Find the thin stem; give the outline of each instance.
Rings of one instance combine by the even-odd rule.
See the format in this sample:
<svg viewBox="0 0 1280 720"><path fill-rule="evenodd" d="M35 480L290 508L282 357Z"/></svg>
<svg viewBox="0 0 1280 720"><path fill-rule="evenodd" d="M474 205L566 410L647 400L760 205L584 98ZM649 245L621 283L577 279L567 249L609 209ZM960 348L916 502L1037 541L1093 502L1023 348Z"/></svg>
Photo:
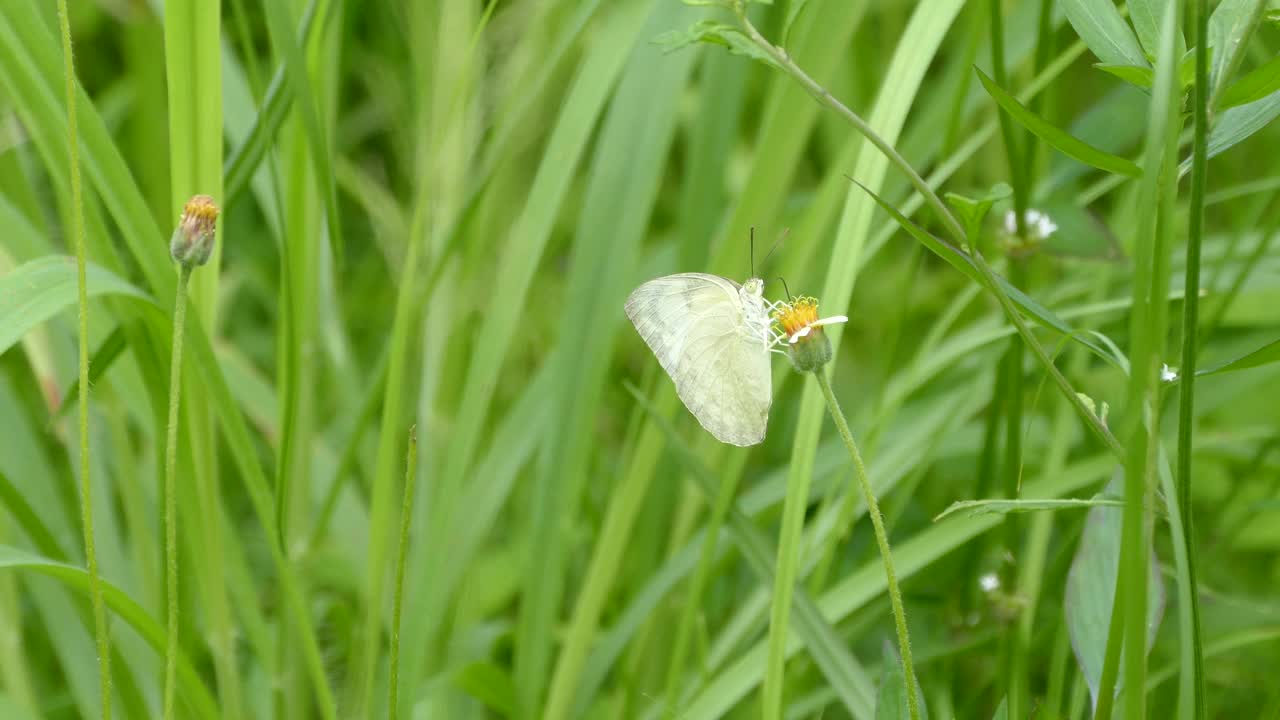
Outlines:
<svg viewBox="0 0 1280 720"><path fill-rule="evenodd" d="M1208 12L1206 0L1191 2L1192 25L1195 29L1195 78L1193 99L1194 129L1188 240L1186 249L1185 294L1183 318L1182 378L1179 403L1177 470L1177 495L1184 535L1190 600L1192 665L1194 675L1190 683L1183 681L1184 695L1189 693L1191 697L1180 697L1180 703L1189 703L1194 709L1194 717L1203 720L1207 714L1204 679L1203 654L1194 550L1191 489L1195 375L1197 362L1201 242L1203 235L1207 161L1208 99Z"/></svg>
<svg viewBox="0 0 1280 720"><path fill-rule="evenodd" d="M813 373L825 397L829 411L854 464L855 474L864 496L883 563L896 629L906 687L909 716L912 720L920 718L909 636L901 596L894 569L892 557L879 506L858 449L824 371L820 369Z"/></svg>
<svg viewBox="0 0 1280 720"><path fill-rule="evenodd" d="M165 457L164 504L167 615L163 709L163 716L166 720L173 717L176 659L178 651L179 619L177 523L176 502L176 462L178 419L180 400L183 343L187 301L187 289L192 267L182 264L179 271L174 311L168 416Z"/></svg>
<svg viewBox="0 0 1280 720"><path fill-rule="evenodd" d="M400 652L400 630L405 572L409 535L417 473L417 442L415 426L410 433L406 464L405 484L401 512L400 533L395 582L390 643L390 651L388 717L392 720L398 718L398 684Z"/></svg>
<svg viewBox="0 0 1280 720"><path fill-rule="evenodd" d="M77 272L78 306L78 379L80 393L78 408L81 512L86 559L95 624L95 638L98 657L103 720L109 720L112 712L111 693L110 645L100 576L98 569L92 508L89 443L89 351L87 277L87 258L83 209L83 193L79 168L79 149L74 66L67 0L58 0L58 12L64 62L65 95L67 104L68 145L72 199L72 213Z"/></svg>
<svg viewBox="0 0 1280 720"><path fill-rule="evenodd" d="M910 164L894 147L883 139L858 115L842 103L794 62L785 49L775 46L763 37L747 17L743 9L739 7L738 16L747 35L776 62L778 66L794 78L817 100L839 114L862 135L879 149L893 165L906 175L909 181L936 213L953 237L962 242L965 234L962 226L949 209Z"/></svg>

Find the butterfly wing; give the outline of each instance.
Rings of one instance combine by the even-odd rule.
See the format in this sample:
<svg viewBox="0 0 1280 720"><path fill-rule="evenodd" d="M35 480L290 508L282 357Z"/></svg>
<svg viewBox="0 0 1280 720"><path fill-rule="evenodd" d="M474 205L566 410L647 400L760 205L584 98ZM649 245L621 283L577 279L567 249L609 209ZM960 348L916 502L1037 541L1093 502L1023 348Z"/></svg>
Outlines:
<svg viewBox="0 0 1280 720"><path fill-rule="evenodd" d="M626 313L675 384L678 395L700 424L720 441L739 446L759 444L764 438L771 401L771 376L768 349L760 339L743 330L746 312L736 283L718 276L696 273L670 275L644 283L631 294L626 303Z"/></svg>

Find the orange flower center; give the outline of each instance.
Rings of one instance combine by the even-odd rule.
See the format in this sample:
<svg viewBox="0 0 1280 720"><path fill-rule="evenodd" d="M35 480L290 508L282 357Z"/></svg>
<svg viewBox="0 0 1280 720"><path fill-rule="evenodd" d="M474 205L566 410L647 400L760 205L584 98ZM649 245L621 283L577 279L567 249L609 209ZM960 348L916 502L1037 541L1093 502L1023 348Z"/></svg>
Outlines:
<svg viewBox="0 0 1280 720"><path fill-rule="evenodd" d="M182 228L186 235L192 238L210 235L214 232L216 220L220 210L209 195L196 195L185 204L181 221Z"/></svg>
<svg viewBox="0 0 1280 720"><path fill-rule="evenodd" d="M787 336L791 336L802 329L810 325L818 320L817 302L815 298L805 296L783 305L773 313L773 319L780 325Z"/></svg>

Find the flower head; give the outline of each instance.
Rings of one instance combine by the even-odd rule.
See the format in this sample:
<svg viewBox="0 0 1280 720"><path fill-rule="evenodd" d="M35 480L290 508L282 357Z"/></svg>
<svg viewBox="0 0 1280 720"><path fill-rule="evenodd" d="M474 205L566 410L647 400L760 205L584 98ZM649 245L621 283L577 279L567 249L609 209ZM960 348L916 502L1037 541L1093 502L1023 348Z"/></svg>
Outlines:
<svg viewBox="0 0 1280 720"><path fill-rule="evenodd" d="M212 252L219 209L209 195L195 195L186 203L180 220L171 238L171 257L184 266L191 267L202 265L207 262Z"/></svg>
<svg viewBox="0 0 1280 720"><path fill-rule="evenodd" d="M828 362L832 355L830 341L822 330L825 325L847 322L847 316L818 317L818 304L815 298L803 296L786 303L781 303L771 316L781 328L786 340L788 356L798 370L805 372L817 370Z"/></svg>

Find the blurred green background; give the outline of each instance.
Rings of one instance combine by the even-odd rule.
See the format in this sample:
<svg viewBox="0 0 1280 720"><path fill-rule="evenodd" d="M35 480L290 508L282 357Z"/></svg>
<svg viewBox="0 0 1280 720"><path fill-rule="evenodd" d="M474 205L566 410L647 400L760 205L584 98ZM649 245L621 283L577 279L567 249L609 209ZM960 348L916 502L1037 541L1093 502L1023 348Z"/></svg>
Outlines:
<svg viewBox="0 0 1280 720"><path fill-rule="evenodd" d="M815 294L825 315L847 313L828 371L880 498L902 586L921 696L933 718L1090 718L1104 651L1120 540L1120 507L1013 506L1029 513L961 512L935 519L954 502L1016 496L1032 501L1098 496L1120 462L1068 400L1078 391L1123 444L1140 415L1126 393L1158 399L1149 454L1152 644L1144 666L1148 717L1196 717L1188 695L1203 678L1208 718L1280 718L1280 364L1280 126L1280 9L1262 0L1209 3L1207 186L1157 180L1149 159L1193 154L1195 7L1178 8L1178 37L1161 53L1160 0L1130 3L1124 15L1108 0L986 2L819 0L750 4L746 17L802 71L859 115L956 209L989 195L995 206L971 222L965 244L1020 290L1019 312L1073 390L1063 393L997 303L999 295L905 232L850 176L935 235L960 245L894 166L842 117L752 46L733 8L654 0L191 1L70 2L83 204L73 201L63 56L55 2L0 2L0 682L0 718L103 717L80 493L74 216L84 213L89 301L91 508L109 629L115 717L161 716L166 608L162 485L176 273L166 251L183 202L203 192L222 206L215 257L192 278L177 453L179 632L176 717L675 718L760 717L783 499L796 482L810 482L799 543L782 543L799 567L781 695L786 719L907 717L886 580L851 465L813 382L777 359L767 440L751 450L720 445L696 424L621 309L639 283L670 272L714 272L742 282L776 238L789 234L763 268L767 298ZM1193 234L1202 251L1197 350L1200 369L1190 421L1190 507L1176 503L1180 388L1126 377L1135 348L1181 372L1186 248ZM1057 227L1046 239L1016 239L1005 228L1016 206L1043 211ZM1132 305L1156 272L1167 319L1133 324ZM974 66L1021 101L1003 113ZM1198 594L1202 640L1194 641L1187 598ZM1155 98L1171 102L1173 125L1156 123ZM1162 96L1160 64L1180 71ZM1191 211L1204 210L1204 234L1192 233ZM1195 511L1185 545L1179 510ZM405 470L412 427L417 463Z"/></svg>

